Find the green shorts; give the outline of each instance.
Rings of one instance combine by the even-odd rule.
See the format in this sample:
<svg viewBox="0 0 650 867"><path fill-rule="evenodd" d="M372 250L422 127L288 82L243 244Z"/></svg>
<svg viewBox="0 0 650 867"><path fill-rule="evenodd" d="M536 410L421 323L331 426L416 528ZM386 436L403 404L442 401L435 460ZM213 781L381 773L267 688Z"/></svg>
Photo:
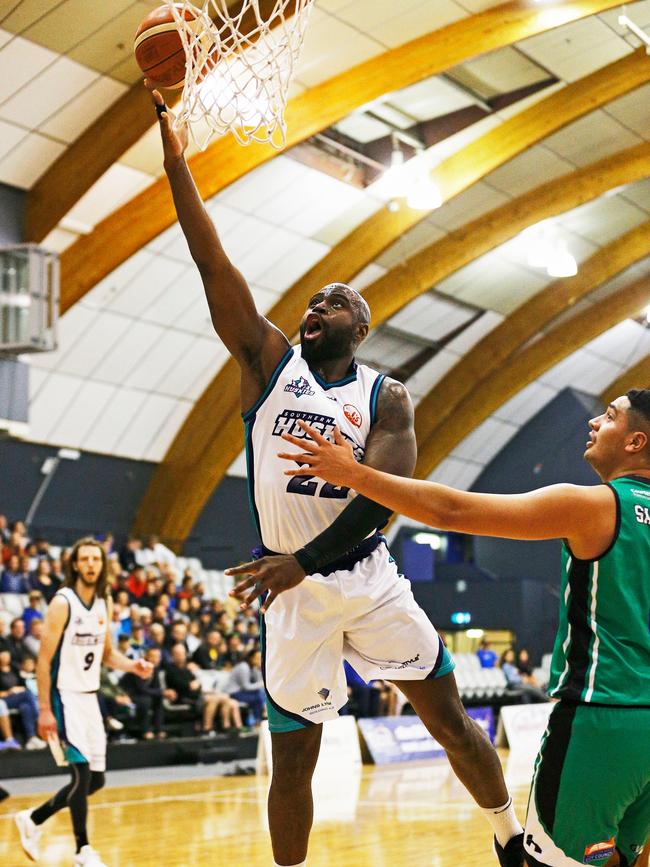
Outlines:
<svg viewBox="0 0 650 867"><path fill-rule="evenodd" d="M573 867L577 865L604 865L615 850L619 850L621 867L632 867L650 835L650 708L589 706L560 702L553 711L538 754L528 808L525 832L525 850L529 867Z"/></svg>

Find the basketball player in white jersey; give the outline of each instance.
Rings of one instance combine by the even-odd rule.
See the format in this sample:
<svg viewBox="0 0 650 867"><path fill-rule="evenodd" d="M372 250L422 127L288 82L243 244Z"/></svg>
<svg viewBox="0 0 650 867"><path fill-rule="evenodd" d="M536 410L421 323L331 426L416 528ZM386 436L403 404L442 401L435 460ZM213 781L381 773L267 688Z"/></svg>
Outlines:
<svg viewBox="0 0 650 867"><path fill-rule="evenodd" d="M18 812L16 819L22 846L29 858L38 862L42 824L52 815L67 806L70 810L76 844L75 867L105 867L98 854L88 843L87 828L88 796L103 787L106 758L106 737L97 698L102 663L117 670L133 672L144 678L150 676L152 665L144 660L133 661L113 649L108 625L111 620L111 602L106 598L108 573L106 554L100 543L90 537L75 542L67 567L66 580L48 607L37 665L37 680L39 700L39 735L51 742L55 757L61 748L71 772L72 780L39 808Z"/></svg>
<svg viewBox="0 0 650 867"><path fill-rule="evenodd" d="M268 809L275 864L290 867L305 865L313 811L311 779L318 755L323 721L335 718L348 699L342 659L344 655L364 679L396 680L434 737L445 747L456 773L483 809L493 826L503 866L520 867L523 863L522 829L515 816L495 751L480 728L468 718L460 701L452 672L454 664L435 630L415 602L408 581L400 576L378 530L392 513L346 488L324 484L307 475L287 481L278 453L283 432L300 435L299 420L307 421L331 438L335 424L367 465L410 477L416 460L412 405L405 387L354 361L354 352L368 332L370 312L364 299L348 286L334 282L312 296L300 324L300 346L292 347L284 334L258 312L246 280L229 260L201 200L183 156L187 143L187 129L174 130L161 96L148 82L160 121L165 164L180 224L203 281L214 327L241 369L241 402L245 424L251 506L263 543L259 559L231 572L252 574L234 593L247 602L265 593L262 628L263 669L273 747L273 772Z"/></svg>

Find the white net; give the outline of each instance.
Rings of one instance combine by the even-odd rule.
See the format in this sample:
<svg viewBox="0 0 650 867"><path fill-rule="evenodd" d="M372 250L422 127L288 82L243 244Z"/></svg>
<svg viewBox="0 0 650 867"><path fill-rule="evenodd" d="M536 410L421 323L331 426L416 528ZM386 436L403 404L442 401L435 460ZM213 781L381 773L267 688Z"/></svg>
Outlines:
<svg viewBox="0 0 650 867"><path fill-rule="evenodd" d="M305 35L313 0L242 0L228 11L227 0L203 0L203 5L167 0L181 35L187 59L183 97L177 113L177 123L187 122L196 144L203 151L214 134L220 136L230 131L245 146L253 141L268 142L280 150L287 139L284 113L290 81Z"/></svg>

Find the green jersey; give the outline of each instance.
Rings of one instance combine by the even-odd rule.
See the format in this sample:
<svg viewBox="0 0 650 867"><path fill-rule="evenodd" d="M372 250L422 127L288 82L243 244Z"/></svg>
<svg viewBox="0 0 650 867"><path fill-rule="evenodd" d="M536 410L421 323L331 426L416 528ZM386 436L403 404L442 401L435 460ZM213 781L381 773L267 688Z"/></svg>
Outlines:
<svg viewBox="0 0 650 867"><path fill-rule="evenodd" d="M553 653L549 693L553 697L587 703L628 706L650 706L650 479L631 476L616 479L609 484L616 498L617 520L613 541L607 551L595 560L582 560L575 558L565 542L563 548L559 628Z"/></svg>

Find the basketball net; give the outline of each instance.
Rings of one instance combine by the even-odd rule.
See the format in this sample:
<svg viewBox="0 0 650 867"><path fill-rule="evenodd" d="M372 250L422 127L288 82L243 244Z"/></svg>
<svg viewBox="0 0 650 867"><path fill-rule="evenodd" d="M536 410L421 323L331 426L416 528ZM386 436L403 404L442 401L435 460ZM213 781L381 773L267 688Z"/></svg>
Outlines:
<svg viewBox="0 0 650 867"><path fill-rule="evenodd" d="M285 108L290 81L305 35L313 0L242 0L229 13L226 0L203 0L202 5L167 0L180 33L187 60L183 95L177 114L176 124L187 123L195 144L203 151L212 137L231 132L240 144L247 145L254 141L267 143L280 150L286 142ZM206 130L197 141L197 127Z"/></svg>

